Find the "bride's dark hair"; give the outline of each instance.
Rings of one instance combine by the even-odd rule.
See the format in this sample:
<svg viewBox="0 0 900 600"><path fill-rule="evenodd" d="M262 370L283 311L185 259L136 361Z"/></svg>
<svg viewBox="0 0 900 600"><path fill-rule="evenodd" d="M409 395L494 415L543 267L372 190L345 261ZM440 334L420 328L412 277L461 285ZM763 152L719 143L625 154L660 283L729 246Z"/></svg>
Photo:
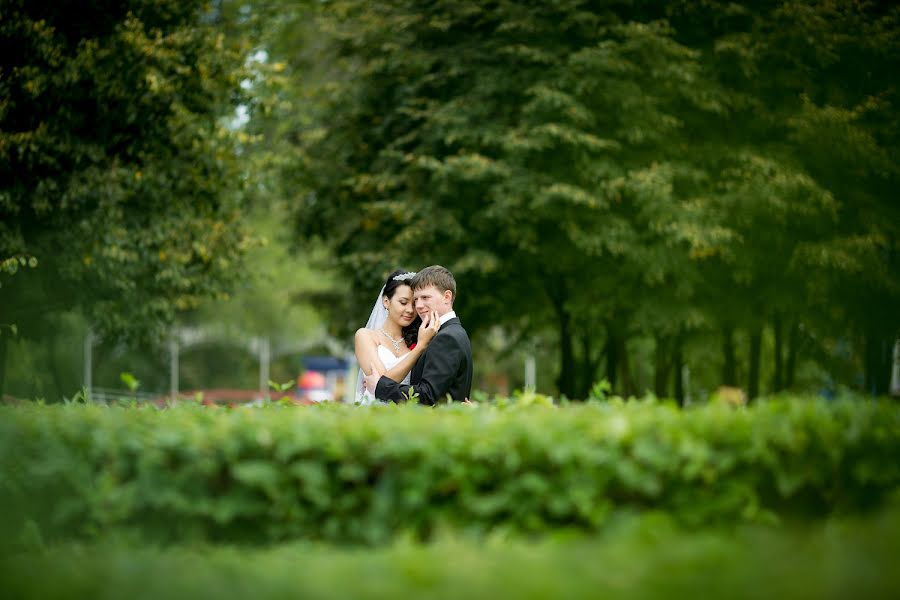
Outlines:
<svg viewBox="0 0 900 600"><path fill-rule="evenodd" d="M416 273L404 270L397 270L390 274L384 284L384 296L391 300L399 287L405 285L412 288L412 277ZM402 328L402 336L407 346L411 346L417 342L418 331L422 321L416 313L413 321L407 326Z"/></svg>

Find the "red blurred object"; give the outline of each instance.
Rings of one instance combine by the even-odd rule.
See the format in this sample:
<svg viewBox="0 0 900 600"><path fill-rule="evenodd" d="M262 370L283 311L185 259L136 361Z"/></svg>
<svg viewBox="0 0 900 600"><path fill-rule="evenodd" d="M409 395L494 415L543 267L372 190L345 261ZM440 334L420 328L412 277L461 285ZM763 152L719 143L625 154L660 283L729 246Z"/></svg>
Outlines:
<svg viewBox="0 0 900 600"><path fill-rule="evenodd" d="M303 390L316 389L321 389L326 387L326 378L322 373L315 371L307 371L298 377L298 388Z"/></svg>

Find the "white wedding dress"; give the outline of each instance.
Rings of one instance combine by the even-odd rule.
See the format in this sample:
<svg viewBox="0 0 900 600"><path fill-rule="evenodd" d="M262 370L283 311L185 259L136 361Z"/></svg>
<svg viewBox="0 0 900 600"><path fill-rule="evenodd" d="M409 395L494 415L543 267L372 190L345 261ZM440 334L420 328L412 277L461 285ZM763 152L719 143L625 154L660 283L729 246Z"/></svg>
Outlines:
<svg viewBox="0 0 900 600"><path fill-rule="evenodd" d="M409 353L397 357L383 345L377 346L377 353L379 358L386 369L392 369L404 357ZM356 403L360 405L368 405L380 403L382 402L376 399L374 395L363 388L357 390L357 394ZM410 373L407 374L401 383L409 384L410 378Z"/></svg>

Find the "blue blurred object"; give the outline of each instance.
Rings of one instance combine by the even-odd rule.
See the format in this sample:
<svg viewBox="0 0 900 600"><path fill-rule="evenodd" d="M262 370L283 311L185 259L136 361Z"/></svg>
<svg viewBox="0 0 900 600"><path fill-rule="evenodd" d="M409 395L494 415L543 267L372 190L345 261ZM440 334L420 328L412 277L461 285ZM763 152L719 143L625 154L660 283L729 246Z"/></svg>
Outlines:
<svg viewBox="0 0 900 600"><path fill-rule="evenodd" d="M833 378L829 375L824 383L823 387L819 390L819 395L827 400L831 401L836 398L836 386Z"/></svg>
<svg viewBox="0 0 900 600"><path fill-rule="evenodd" d="M340 371L345 372L349 366L347 360L331 356L305 356L301 360L304 370L318 371L324 373L332 371Z"/></svg>

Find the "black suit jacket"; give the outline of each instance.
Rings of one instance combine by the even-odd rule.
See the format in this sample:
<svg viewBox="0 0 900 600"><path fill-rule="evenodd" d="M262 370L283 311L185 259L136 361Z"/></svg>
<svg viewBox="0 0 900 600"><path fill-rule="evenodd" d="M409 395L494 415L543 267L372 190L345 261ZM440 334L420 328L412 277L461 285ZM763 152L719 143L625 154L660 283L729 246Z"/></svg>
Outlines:
<svg viewBox="0 0 900 600"><path fill-rule="evenodd" d="M417 393L421 404L432 405L443 399L449 394L453 401L462 401L470 396L473 374L473 365L470 341L458 318L452 318L443 324L411 371L410 385L400 384L384 376L379 379L375 392L375 397L380 400L402 402L408 397L410 386Z"/></svg>

